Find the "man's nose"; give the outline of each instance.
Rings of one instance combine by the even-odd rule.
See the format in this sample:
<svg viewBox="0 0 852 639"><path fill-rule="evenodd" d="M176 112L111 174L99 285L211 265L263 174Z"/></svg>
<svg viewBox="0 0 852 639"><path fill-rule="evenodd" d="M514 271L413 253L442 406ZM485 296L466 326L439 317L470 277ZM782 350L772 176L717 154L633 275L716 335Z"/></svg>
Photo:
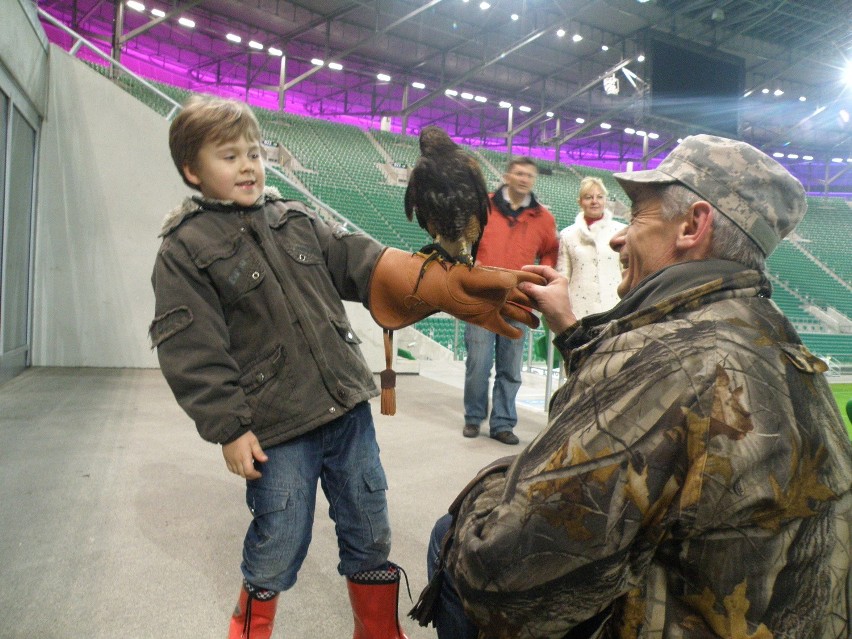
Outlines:
<svg viewBox="0 0 852 639"><path fill-rule="evenodd" d="M612 250L616 252L620 252L621 247L625 244L625 239L627 228L622 228L611 238L609 244Z"/></svg>

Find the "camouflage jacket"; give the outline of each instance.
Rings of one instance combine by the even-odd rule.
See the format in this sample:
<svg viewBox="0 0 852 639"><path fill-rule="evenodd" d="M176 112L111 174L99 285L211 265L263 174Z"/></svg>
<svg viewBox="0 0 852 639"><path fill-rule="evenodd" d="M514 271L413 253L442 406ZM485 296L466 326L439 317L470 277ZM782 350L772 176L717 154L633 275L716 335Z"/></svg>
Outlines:
<svg viewBox="0 0 852 639"><path fill-rule="evenodd" d="M610 312L586 318L556 341L565 360L567 380L551 401L549 425L508 467L474 481L456 516L454 542L445 559L467 609L485 637L559 638L563 637L797 639L849 638L852 505L852 448L824 376L825 364L808 352L769 296L771 287L763 275L728 262L711 260L673 266L647 279Z"/></svg>

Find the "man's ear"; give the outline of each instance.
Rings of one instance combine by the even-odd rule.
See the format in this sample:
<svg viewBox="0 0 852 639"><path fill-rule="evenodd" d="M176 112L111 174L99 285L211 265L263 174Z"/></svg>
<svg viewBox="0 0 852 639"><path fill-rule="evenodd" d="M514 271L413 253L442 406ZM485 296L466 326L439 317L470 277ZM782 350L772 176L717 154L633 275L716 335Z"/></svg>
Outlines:
<svg viewBox="0 0 852 639"><path fill-rule="evenodd" d="M710 245L712 237L712 223L714 212L713 208L707 201L698 201L691 205L680 226L676 243L678 250L698 252L697 258L704 257L709 254Z"/></svg>
<svg viewBox="0 0 852 639"><path fill-rule="evenodd" d="M201 182L200 177L195 174L190 164L189 163L185 163L182 170L185 178L188 182L196 186L200 186Z"/></svg>

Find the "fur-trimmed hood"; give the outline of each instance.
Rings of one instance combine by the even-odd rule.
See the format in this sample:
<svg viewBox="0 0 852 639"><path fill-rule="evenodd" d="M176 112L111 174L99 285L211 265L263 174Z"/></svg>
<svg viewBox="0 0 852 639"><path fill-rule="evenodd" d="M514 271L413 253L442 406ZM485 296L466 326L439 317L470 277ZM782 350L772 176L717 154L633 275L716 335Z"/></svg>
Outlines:
<svg viewBox="0 0 852 639"><path fill-rule="evenodd" d="M181 204L171 211L164 217L159 237L163 237L169 234L188 218L202 211L206 207L220 210L228 208L244 208L251 209L258 208L269 202L283 199L278 189L272 186L266 186L262 195L255 204L250 207L240 207L232 201L226 201L202 198L199 194L186 197Z"/></svg>

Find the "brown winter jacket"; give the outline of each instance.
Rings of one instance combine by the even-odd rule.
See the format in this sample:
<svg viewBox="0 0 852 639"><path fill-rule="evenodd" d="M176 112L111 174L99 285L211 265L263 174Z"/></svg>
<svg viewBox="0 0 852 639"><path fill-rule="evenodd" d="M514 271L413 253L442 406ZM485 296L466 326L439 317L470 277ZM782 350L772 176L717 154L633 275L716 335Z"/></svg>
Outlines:
<svg viewBox="0 0 852 639"><path fill-rule="evenodd" d="M194 421L201 436L211 442L226 444L251 429L264 447L292 439L340 416L378 393L340 299L367 302L369 275L384 246L366 236L323 221L299 202L283 201L274 189L268 189L258 205L248 208L190 197L166 218L152 279L157 305L149 333L164 375L179 403Z"/></svg>

